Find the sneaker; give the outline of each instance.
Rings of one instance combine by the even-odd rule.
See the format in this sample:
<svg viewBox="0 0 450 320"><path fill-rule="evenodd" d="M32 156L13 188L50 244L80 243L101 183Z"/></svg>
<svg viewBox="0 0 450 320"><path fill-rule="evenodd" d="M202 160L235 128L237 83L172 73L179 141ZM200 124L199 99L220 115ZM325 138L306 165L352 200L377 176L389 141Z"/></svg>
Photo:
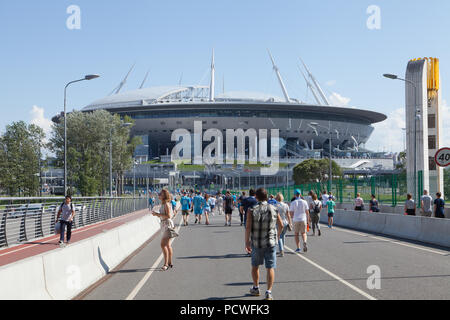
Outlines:
<svg viewBox="0 0 450 320"><path fill-rule="evenodd" d="M298 253L301 253L302 252L300 248L296 248L298 249L294 252Z"/></svg>
<svg viewBox="0 0 450 320"><path fill-rule="evenodd" d="M304 252L306 253L308 249L307 250L307 245L305 242L303 249Z"/></svg>
<svg viewBox="0 0 450 320"><path fill-rule="evenodd" d="M254 288L253 286L250 290L250 294L253 296L260 296L260 292L259 288Z"/></svg>
<svg viewBox="0 0 450 320"><path fill-rule="evenodd" d="M265 297L264 301L265 300L273 300L273 297L271 292L266 292Z"/></svg>
<svg viewBox="0 0 450 320"><path fill-rule="evenodd" d="M195 222L196 225L198 223L198 219L196 219Z"/></svg>
<svg viewBox="0 0 450 320"><path fill-rule="evenodd" d="M65 245L63 241L59 241L59 245L60 247L64 247Z"/></svg>
<svg viewBox="0 0 450 320"><path fill-rule="evenodd" d="M281 256L279 257L284 257L284 251L281 251L279 255Z"/></svg>

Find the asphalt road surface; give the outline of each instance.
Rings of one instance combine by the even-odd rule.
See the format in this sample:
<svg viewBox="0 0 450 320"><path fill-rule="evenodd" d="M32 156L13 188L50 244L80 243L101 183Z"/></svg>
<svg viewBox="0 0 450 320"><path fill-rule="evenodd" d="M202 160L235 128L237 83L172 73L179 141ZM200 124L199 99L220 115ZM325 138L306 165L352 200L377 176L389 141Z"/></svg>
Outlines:
<svg viewBox="0 0 450 320"><path fill-rule="evenodd" d="M273 294L275 300L321 300L336 299L340 300L395 299L450 299L450 250L339 228L330 229L322 225L323 236L308 237L308 253L295 254L295 241L292 233L288 233L286 255L278 259ZM241 227L236 212L231 227L224 226L224 215L213 216L211 225L194 225L192 216L188 227L180 226L180 236L174 240L174 269L163 272L159 270L163 263L159 235L118 270L113 272L107 280L91 289L83 298L91 300L122 300L126 299L153 300L262 300L266 287L266 271L261 267L261 297L252 297L247 294L252 284L250 269L250 259L246 254L244 248L244 227ZM179 214L176 220L178 227L182 217Z"/></svg>

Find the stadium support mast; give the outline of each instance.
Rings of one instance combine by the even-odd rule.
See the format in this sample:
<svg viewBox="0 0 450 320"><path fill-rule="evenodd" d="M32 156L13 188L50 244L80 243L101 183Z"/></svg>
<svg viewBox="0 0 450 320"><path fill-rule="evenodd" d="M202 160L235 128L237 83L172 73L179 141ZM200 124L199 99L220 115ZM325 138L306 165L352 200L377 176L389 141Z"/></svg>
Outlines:
<svg viewBox="0 0 450 320"><path fill-rule="evenodd" d="M139 88L140 89L142 89L148 77L149 73L150 70L148 70Z"/></svg>
<svg viewBox="0 0 450 320"><path fill-rule="evenodd" d="M288 104L291 101L285 86L278 68L276 65L272 55L271 54L271 53L268 49L268 52L272 62L274 71L275 71L280 84L282 90L286 101Z"/></svg>
<svg viewBox="0 0 450 320"><path fill-rule="evenodd" d="M215 67L214 52L214 48L212 52L211 72L210 91L210 102L214 102L215 100Z"/></svg>
<svg viewBox="0 0 450 320"><path fill-rule="evenodd" d="M325 103L326 105L330 106L330 104L323 91L318 82L309 70L303 60L300 57L300 59L308 74L313 83L322 99Z"/></svg>
<svg viewBox="0 0 450 320"><path fill-rule="evenodd" d="M121 82L116 89L115 88L111 94L118 94L126 83L127 80L129 76L133 70L135 66L135 64L134 63L125 77Z"/></svg>
<svg viewBox="0 0 450 320"><path fill-rule="evenodd" d="M298 65L298 68L306 82L308 87L312 93L318 105L321 105L321 103L319 98L312 85L309 81L304 73Z"/></svg>

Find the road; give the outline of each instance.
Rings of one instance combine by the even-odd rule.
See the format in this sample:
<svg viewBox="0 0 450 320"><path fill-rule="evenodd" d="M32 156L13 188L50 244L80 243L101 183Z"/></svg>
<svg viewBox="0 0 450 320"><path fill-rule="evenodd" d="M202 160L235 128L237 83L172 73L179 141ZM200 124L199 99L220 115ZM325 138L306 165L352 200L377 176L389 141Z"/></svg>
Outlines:
<svg viewBox="0 0 450 320"><path fill-rule="evenodd" d="M339 228L329 229L322 225L323 237L308 237L308 253L294 254L295 244L292 232L287 236L287 255L277 260L276 278L273 293L275 300L341 300L450 299L450 250L421 245ZM232 227L224 227L224 216L214 216L211 226L190 224L188 227L180 226L180 215L176 220L180 229L180 236L174 240L174 269L164 272L158 270L162 266L159 236L154 239L118 270L113 271L106 280L90 289L83 298L89 300L123 300L127 299L144 300L259 300L263 297L251 297L247 294L252 284L250 272L250 259L244 252L244 229L240 224L235 213ZM367 269L372 266L380 272L380 281L373 280L374 272ZM265 270L261 269L261 289L263 294L265 289Z"/></svg>

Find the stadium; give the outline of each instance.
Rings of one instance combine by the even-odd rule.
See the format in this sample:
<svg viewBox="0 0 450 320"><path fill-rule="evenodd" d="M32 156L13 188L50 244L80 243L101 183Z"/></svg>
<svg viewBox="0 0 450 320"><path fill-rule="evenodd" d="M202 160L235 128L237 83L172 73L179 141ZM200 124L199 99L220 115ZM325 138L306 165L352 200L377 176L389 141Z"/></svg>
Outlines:
<svg viewBox="0 0 450 320"><path fill-rule="evenodd" d="M330 104L318 82L304 63L306 84L313 95L316 103L307 103L290 97L287 91L280 73L270 53L269 54L284 97L257 92L235 91L215 94L215 67L213 54L211 66L211 77L209 86L194 85L190 86L165 86L142 88L121 93L122 88L131 70L113 94L93 102L84 108L83 113L101 109L123 116L128 115L136 122L132 130L132 136L142 136L143 144L137 148L135 156L141 163L155 159L165 159L166 163L176 142L171 140L173 131L182 128L194 132L194 121L201 121L203 132L213 128L224 132L228 129L279 130L279 161L293 165L309 158L328 158L331 150L332 157L348 168L356 168L361 166L372 167L376 166L391 169L393 165L392 156L388 160L384 154L378 154L364 148L374 129L373 124L384 121L387 117L380 113L362 109L337 107ZM248 141L245 148L248 158ZM203 148L210 143L203 142Z"/></svg>

